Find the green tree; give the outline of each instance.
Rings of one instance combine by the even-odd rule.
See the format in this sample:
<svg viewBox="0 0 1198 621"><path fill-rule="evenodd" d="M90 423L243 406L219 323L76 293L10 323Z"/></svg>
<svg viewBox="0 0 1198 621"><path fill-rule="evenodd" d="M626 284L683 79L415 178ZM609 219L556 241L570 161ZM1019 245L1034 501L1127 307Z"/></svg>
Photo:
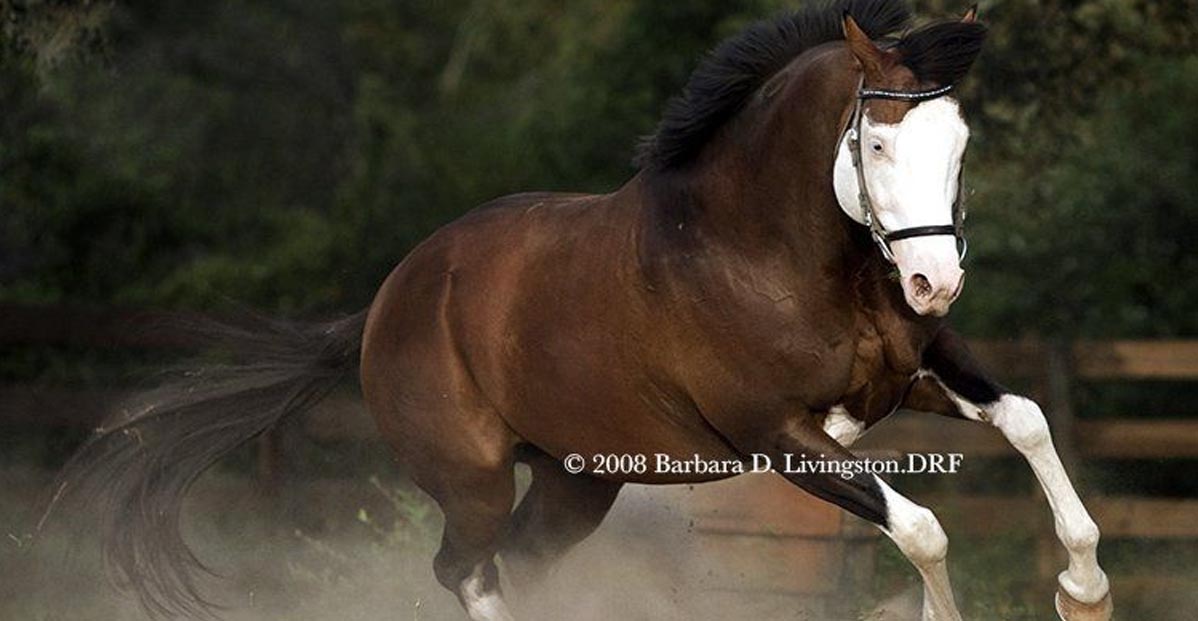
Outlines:
<svg viewBox="0 0 1198 621"><path fill-rule="evenodd" d="M32 302L215 307L233 300L292 313L362 306L389 269L429 232L489 198L524 190L610 191L634 173L630 162L637 137L651 131L666 100L678 91L704 51L748 22L793 5L782 0L662 2L654 0L452 0L445 2L130 2L0 0L7 15L0 65L0 299ZM992 28L987 48L961 92L973 132L966 177L972 188L970 285L953 318L973 334L1192 334L1189 246L1198 229L1192 216L1195 55L1198 49L1193 3L1131 0L1013 0L982 5L982 17ZM921 16L952 16L965 8L944 0L917 1Z"/></svg>

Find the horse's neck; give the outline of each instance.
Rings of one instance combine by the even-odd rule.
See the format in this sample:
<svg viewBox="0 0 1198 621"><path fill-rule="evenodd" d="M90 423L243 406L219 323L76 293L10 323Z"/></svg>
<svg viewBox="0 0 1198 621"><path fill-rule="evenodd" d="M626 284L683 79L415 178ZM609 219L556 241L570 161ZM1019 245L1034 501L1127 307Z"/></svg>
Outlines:
<svg viewBox="0 0 1198 621"><path fill-rule="evenodd" d="M649 220L658 233L680 243L716 244L751 254L785 252L796 253L819 262L852 261L852 255L861 253L851 234L854 225L837 205L831 175L839 135L837 106L812 104L813 113L781 115L775 110L763 110L717 138L686 170L645 173L637 178L651 211Z"/></svg>
<svg viewBox="0 0 1198 621"><path fill-rule="evenodd" d="M689 170L640 175L634 182L648 210L646 234L642 237L640 260L660 265L675 263L680 257L717 256L725 268L751 270L756 278L772 278L798 290L825 292L829 302L842 310L855 308L863 319L876 324L880 333L895 335L902 342L919 322L908 309L897 286L889 276L891 269L869 238L866 229L843 213L836 199L832 179L834 160L841 135L840 101L813 105L813 113L752 119L736 128L748 132L731 138L732 131L719 138Z"/></svg>

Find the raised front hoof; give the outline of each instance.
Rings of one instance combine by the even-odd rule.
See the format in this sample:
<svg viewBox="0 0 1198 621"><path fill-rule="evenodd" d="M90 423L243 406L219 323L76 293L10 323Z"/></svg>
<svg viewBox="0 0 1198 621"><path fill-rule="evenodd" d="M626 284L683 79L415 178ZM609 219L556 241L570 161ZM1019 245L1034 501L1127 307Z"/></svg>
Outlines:
<svg viewBox="0 0 1198 621"><path fill-rule="evenodd" d="M1062 589L1058 588L1056 596L1056 609L1059 616L1063 621L1110 621L1113 609L1111 596L1109 593L1096 603L1090 604L1079 602Z"/></svg>

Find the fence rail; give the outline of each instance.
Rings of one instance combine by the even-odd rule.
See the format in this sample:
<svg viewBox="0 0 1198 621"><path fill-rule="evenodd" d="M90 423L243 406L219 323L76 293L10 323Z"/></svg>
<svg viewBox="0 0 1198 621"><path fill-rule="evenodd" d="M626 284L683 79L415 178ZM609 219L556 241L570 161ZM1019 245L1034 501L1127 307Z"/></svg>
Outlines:
<svg viewBox="0 0 1198 621"><path fill-rule="evenodd" d="M1077 422L1074 430L1076 450L1082 459L1167 459L1198 458L1198 418L1192 419L1101 420ZM913 413L904 413L880 422L863 441L861 446L910 453L953 451L980 458L1019 457L1017 453L996 430L986 425ZM67 388L49 385L0 385L0 424L86 429L98 425L111 407L132 398L136 391L115 389L103 390ZM359 398L353 395L336 395L318 405L304 426L307 434L322 440L372 440L378 436L367 418Z"/></svg>
<svg viewBox="0 0 1198 621"><path fill-rule="evenodd" d="M1068 362L1074 378L1088 380L1126 379L1131 380L1198 380L1198 340L1115 340L1103 341L1081 340L1064 347L1070 356ZM971 342L971 349L992 368L1001 370L1003 375L1015 377L1032 377L1044 372L1048 365L1050 351L1057 346L1038 340L979 340Z"/></svg>
<svg viewBox="0 0 1198 621"><path fill-rule="evenodd" d="M1151 419L1139 420L1113 419L1097 421L1080 421L1075 424L1072 441L1078 456L1084 459L1165 459L1198 458L1198 419ZM969 421L947 420L919 415L901 415L882 422L866 436L863 446L884 447L907 453L949 451L964 453L967 457L1017 457L1017 453L995 429ZM1059 444L1065 440L1058 431L1054 434Z"/></svg>

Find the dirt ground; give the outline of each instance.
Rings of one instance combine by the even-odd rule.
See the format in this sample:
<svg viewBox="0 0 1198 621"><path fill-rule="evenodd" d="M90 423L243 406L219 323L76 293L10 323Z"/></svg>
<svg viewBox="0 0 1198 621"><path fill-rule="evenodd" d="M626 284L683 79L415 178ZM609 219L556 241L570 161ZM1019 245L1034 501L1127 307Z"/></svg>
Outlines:
<svg viewBox="0 0 1198 621"><path fill-rule="evenodd" d="M464 618L454 597L435 583L430 566L440 528L438 512L421 496L377 482L371 486L382 501L364 508L354 495L331 490L320 499L305 498L303 516L271 508L287 501L267 501L240 477L216 474L200 482L187 509L186 530L196 552L224 579L208 581L210 590L228 609L221 615L230 621L317 620L460 621ZM687 487L656 488L629 486L598 533L570 554L542 584L526 592L509 593L513 611L521 620L621 620L689 621L738 619L821 620L824 602L775 593L742 593L715 582L711 568L719 559L705 558L679 505ZM0 592L0 619L117 621L146 618L133 602L113 589L104 575L94 539L84 534L76 543L61 532L30 545L25 536L34 520L28 499L49 479L45 472L9 467L0 476L0 525L5 529L0 561L4 577Z"/></svg>
<svg viewBox="0 0 1198 621"><path fill-rule="evenodd" d="M185 511L185 530L200 558L223 577L208 581L207 592L226 607L221 617L233 621L464 621L455 598L436 583L430 567L440 529L440 515L427 499L397 482L384 483L369 477L322 485L302 481L282 497L267 498L245 477L217 471L199 482ZM627 486L600 531L572 552L540 586L522 592L508 587L509 602L519 620L723 621L731 619L785 621L893 621L918 618L918 578L883 540L879 546L876 578L868 593L839 593L836 600L748 589L738 577L718 573L727 562L702 545L685 510L692 488ZM102 569L94 536L86 532L74 540L58 532L31 546L28 535L37 518L31 499L48 486L47 471L11 465L0 469L0 621L133 621L147 618L134 603L111 586ZM1028 621L1052 618L1044 584L1033 595L1027 586L1030 549L1027 541L1003 540L984 544L956 539L950 546L950 565L965 618L975 621ZM1190 620L1198 596L1189 588L1172 589L1167 596L1120 602L1120 572L1129 567L1170 562L1178 576L1192 575L1191 554L1155 549L1104 557L1116 588L1117 619Z"/></svg>

